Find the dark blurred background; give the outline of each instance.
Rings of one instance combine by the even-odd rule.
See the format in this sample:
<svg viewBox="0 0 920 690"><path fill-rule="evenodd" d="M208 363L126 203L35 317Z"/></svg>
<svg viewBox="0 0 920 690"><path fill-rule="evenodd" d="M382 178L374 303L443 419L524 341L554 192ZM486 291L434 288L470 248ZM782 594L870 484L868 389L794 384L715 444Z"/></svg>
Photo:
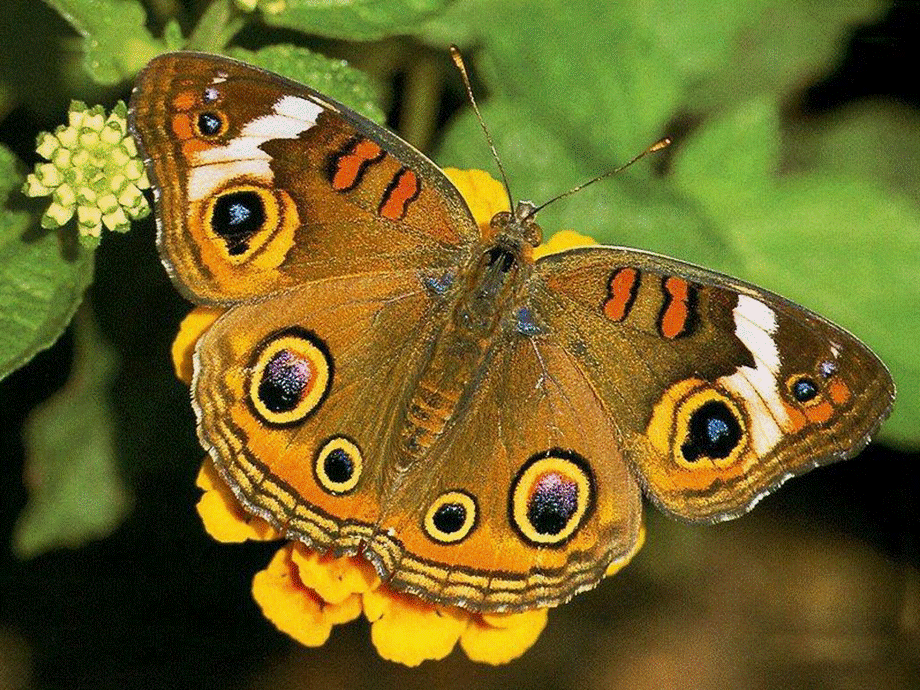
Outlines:
<svg viewBox="0 0 920 690"><path fill-rule="evenodd" d="M193 482L201 458L186 390L172 375L168 352L174 326L190 308L175 294L153 251L150 228L104 241L97 257L98 275L91 292L101 330L123 357L114 395L122 433L117 442L123 456L148 459L122 469L136 501L129 519L108 538L76 550L59 550L24 562L11 555L13 525L26 502L21 429L29 410L63 386L73 352L70 335L0 384L0 539L0 690L11 688L377 688L381 687L610 688L920 688L920 528L916 468L920 456L873 444L855 460L824 468L789 483L741 520L713 527L678 525L649 510L647 545L621 574L552 613L543 637L521 660L497 669L469 663L459 651L444 661L409 670L380 660L371 645L366 621L335 628L326 647L304 649L276 631L260 614L249 593L252 576L268 562L275 545L220 545L205 535L194 509L198 494ZM920 108L920 82L916 78L920 3L895 1L882 22L856 29L836 70L788 105L788 118L815 118L856 101L881 98ZM17 128L33 132L28 113L16 111L1 124L8 142ZM445 117L464 103L458 93L449 93L442 104ZM394 80L393 114L398 110L401 80ZM147 398L149 406L120 405L119 400ZM17 152L28 160L30 140Z"/></svg>

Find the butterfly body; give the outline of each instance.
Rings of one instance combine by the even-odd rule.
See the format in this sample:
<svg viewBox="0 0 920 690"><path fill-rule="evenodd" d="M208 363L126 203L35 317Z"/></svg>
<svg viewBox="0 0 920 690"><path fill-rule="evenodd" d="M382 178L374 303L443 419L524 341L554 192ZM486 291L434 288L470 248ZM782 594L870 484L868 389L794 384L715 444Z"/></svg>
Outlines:
<svg viewBox="0 0 920 690"><path fill-rule="evenodd" d="M132 126L158 193L159 249L174 281L194 302L229 308L197 344L192 395L202 441L218 469L247 510L317 550L364 555L393 586L433 601L480 611L520 610L559 603L596 584L610 565L630 556L638 540L643 493L668 513L693 522L736 517L790 476L858 452L889 411L895 391L885 366L857 339L819 316L755 286L665 257L623 248L589 247L533 258L542 235L525 202L480 229L456 188L433 163L392 134L307 87L225 58L185 53L158 57L141 74L131 105Z"/></svg>

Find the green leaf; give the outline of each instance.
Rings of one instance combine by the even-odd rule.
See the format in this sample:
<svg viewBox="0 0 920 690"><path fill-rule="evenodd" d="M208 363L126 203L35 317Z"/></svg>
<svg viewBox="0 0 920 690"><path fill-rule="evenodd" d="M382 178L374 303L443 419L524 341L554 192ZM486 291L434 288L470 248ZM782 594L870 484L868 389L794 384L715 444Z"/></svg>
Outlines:
<svg viewBox="0 0 920 690"><path fill-rule="evenodd" d="M277 73L302 83L339 101L379 124L385 121L385 115L379 105L380 95L378 86L365 74L349 66L345 61L328 58L303 48L286 45L273 45L254 52L239 48L231 49L228 54L233 57Z"/></svg>
<svg viewBox="0 0 920 690"><path fill-rule="evenodd" d="M775 107L759 98L700 131L676 158L673 181L708 214L734 251L729 255L713 255L707 265L739 276L773 290L824 315L856 334L874 349L890 367L900 392L891 418L883 428L883 438L903 444L920 442L920 364L916 356L917 335L920 331L920 282L916 279L917 259L920 255L920 208L906 197L895 196L876 183L838 169L818 169L776 177L776 149L778 117Z"/></svg>
<svg viewBox="0 0 920 690"><path fill-rule="evenodd" d="M880 6L875 0L844 4L831 0L693 0L676 4L667 0L633 0L603 4L592 0L568 0L563 12L554 0L461 0L417 31L425 39L439 47L462 38L481 49L489 63L474 65L474 73L488 84L491 95L502 94L516 102L520 118L539 122L582 158L596 161L598 169L632 156L669 131L672 122L689 114L699 117L739 103L760 92L777 97L819 74L830 72L836 50L855 21L868 19Z"/></svg>
<svg viewBox="0 0 920 690"><path fill-rule="evenodd" d="M311 34L335 38L358 40L373 40L400 33L408 33L418 27L419 23L432 16L447 4L447 0L391 0L383 3L378 0L339 0L335 2L326 2L318 0L285 0L278 4L283 8L276 12L269 7L263 13L263 19L268 24L289 28Z"/></svg>
<svg viewBox="0 0 920 690"><path fill-rule="evenodd" d="M28 418L24 432L26 449L26 476L30 494L29 502L17 521L13 537L15 552L21 557L31 557L55 548L80 546L89 541L107 536L122 521L130 506L130 498L118 474L115 453L113 414L108 394L117 362L115 352L102 342L88 313L75 321L75 361L69 381L61 391L35 409Z"/></svg>
<svg viewBox="0 0 920 690"><path fill-rule="evenodd" d="M116 84L132 78L147 62L165 49L165 45L152 37L145 27L145 13L143 7L134 0L44 0L58 11L84 38L84 63L87 71L99 84Z"/></svg>
<svg viewBox="0 0 920 690"><path fill-rule="evenodd" d="M546 239L558 230L569 229L588 234L603 243L637 247L679 256L691 260L700 260L715 250L722 255L731 251L713 227L710 219L663 180L654 178L649 165L641 163L611 179L588 187L574 196L551 205L540 213L539 220ZM599 171L551 133L530 120L521 120L519 108L507 99L493 99L482 110L503 161L515 199L524 198L539 204L594 176ZM483 168L498 177L482 132L474 116L468 112L457 118L442 141L437 159L441 164L463 168Z"/></svg>
<svg viewBox="0 0 920 690"><path fill-rule="evenodd" d="M889 190L910 197L920 205L920 138L915 135L920 129L920 111L889 100L855 102L834 113L801 121L794 129L788 127L784 155L786 166L794 169L809 168L830 171L883 185Z"/></svg>
<svg viewBox="0 0 920 690"><path fill-rule="evenodd" d="M93 275L93 253L80 247L72 230L54 231L43 230L29 214L4 208L0 213L0 304L4 305L0 313L0 379L26 363L37 353L54 343L69 323ZM0 147L0 194L5 206L10 190L21 186L22 178L17 174L15 157L7 149Z"/></svg>

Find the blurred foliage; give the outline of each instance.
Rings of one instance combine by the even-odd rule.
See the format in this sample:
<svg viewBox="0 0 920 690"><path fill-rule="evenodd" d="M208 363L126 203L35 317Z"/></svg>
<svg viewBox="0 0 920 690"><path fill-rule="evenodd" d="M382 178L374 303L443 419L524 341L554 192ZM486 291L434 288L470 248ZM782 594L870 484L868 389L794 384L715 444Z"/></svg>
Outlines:
<svg viewBox="0 0 920 690"><path fill-rule="evenodd" d="M67 386L31 415L23 439L29 502L4 500L6 521L21 555L81 544L111 532L128 511L131 495L189 512L198 450L186 391L169 375L168 343L186 306L174 293L154 257L151 221L139 223L128 237L106 237L95 252L80 246L72 225L52 233L39 227L44 203L18 196L25 164L35 163L34 136L61 123L72 98L111 105L129 94L132 77L152 55L181 47L225 53L307 83L380 122L387 112L442 165L494 169L488 150L446 55L451 41L465 49L481 105L516 194L540 201L613 167L667 133L677 141L666 153L545 210L540 221L547 234L564 227L592 234L601 241L650 249L717 269L770 288L833 319L865 340L890 365L899 389L893 415L880 432L881 441L911 449L920 441L920 278L920 118L915 108L868 100L807 118L801 110L808 88L838 69L855 27L880 21L888 5L870 0L712 0L599 2L592 0L400 0L396 2L286 0L183 2L179 0L8 0L0 11L0 200L0 379L58 340L92 284L73 349L59 346L40 365L64 372L75 358ZM867 557L851 575L815 569L845 579L758 621L774 635L762 655L814 651L790 682L809 678L843 648L892 661L894 687L911 687L898 649L879 649L879 638L911 617L890 602L856 598L861 584L893 580L892 566ZM711 651L723 666L698 667L697 687L756 684L747 674L771 670L763 658L744 670L730 660L742 650L720 645L719 635L737 640L737 630L713 627L705 614L721 603L717 597L683 604L675 631L646 630L644 639L660 633L674 644L669 649L633 642L626 667L595 649L593 676L573 654L572 668L553 669L559 650L537 649L530 674L562 673L565 687L612 687L612 668L634 688L687 681L679 671ZM6 440L23 434L21 401L31 400L33 374L27 369L0 383ZM643 587L680 587L652 566L658 556L645 557L618 595L643 597ZM788 614L800 607L828 612L844 602L838 621L780 635ZM745 563L752 581L780 558L806 564L798 576L811 579L810 545ZM187 479L188 492L161 493L158 477L173 472ZM586 635L563 624L548 642L570 647ZM589 629L620 650L581 601L567 620L587 613ZM146 528L168 544L171 513ZM856 640L833 637L853 620L864 621ZM917 606L916 574L903 583L904 601ZM652 523L648 543L667 542L669 527ZM289 683L284 666L263 674L266 683ZM747 590L733 595L756 604L771 593ZM313 671L292 658L290 676L308 678ZM355 688L354 668L342 665L339 680ZM507 670L504 682L524 686L523 676ZM614 618L613 625L627 630L639 620ZM770 552L771 534L753 547ZM825 677L820 684L837 688L839 679ZM17 469L12 444L8 472ZM747 615L742 604L727 619ZM770 583L795 590L795 581Z"/></svg>
<svg viewBox="0 0 920 690"><path fill-rule="evenodd" d="M69 380L65 387L31 413L24 432L29 455L27 481L31 496L30 502L21 515L14 534L14 547L20 555L29 556L64 546L80 546L89 539L108 536L121 521L129 508L129 499L120 479L115 450L113 413L108 388L118 364L117 356L99 337L88 310L84 309L82 318L75 320L75 360Z"/></svg>

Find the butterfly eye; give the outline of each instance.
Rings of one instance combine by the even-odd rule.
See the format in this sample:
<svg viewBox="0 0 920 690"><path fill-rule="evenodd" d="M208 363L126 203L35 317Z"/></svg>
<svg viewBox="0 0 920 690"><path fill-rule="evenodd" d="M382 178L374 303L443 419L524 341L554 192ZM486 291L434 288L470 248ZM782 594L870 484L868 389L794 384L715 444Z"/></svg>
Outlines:
<svg viewBox="0 0 920 690"><path fill-rule="evenodd" d="M214 111L206 111L199 114L195 122L196 132L199 136L208 139L216 137L226 132L227 128L227 122L225 116L221 113Z"/></svg>
<svg viewBox="0 0 920 690"><path fill-rule="evenodd" d="M299 423L318 407L328 391L332 376L332 362L322 342L312 334L302 329L289 329L266 339L259 349L254 363L251 368L251 378L249 386L249 401L256 415L268 424L281 426Z"/></svg>
<svg viewBox="0 0 920 690"><path fill-rule="evenodd" d="M357 445L351 440L343 436L332 438L323 445L317 455L314 466L314 470L317 481L324 489L333 494L340 495L349 493L356 487L361 476L363 468L363 457Z"/></svg>
<svg viewBox="0 0 920 690"><path fill-rule="evenodd" d="M561 546L573 536L584 521L593 503L593 479L587 461L575 453L555 449L533 457L522 467L512 485L510 496L510 515L512 523L526 541L536 545Z"/></svg>
<svg viewBox="0 0 920 690"><path fill-rule="evenodd" d="M466 538L473 530L476 524L478 516L478 511L475 499L467 493L462 491L449 491L438 497L429 508L424 519L423 528L430 538L437 542L446 544L459 542Z"/></svg>

